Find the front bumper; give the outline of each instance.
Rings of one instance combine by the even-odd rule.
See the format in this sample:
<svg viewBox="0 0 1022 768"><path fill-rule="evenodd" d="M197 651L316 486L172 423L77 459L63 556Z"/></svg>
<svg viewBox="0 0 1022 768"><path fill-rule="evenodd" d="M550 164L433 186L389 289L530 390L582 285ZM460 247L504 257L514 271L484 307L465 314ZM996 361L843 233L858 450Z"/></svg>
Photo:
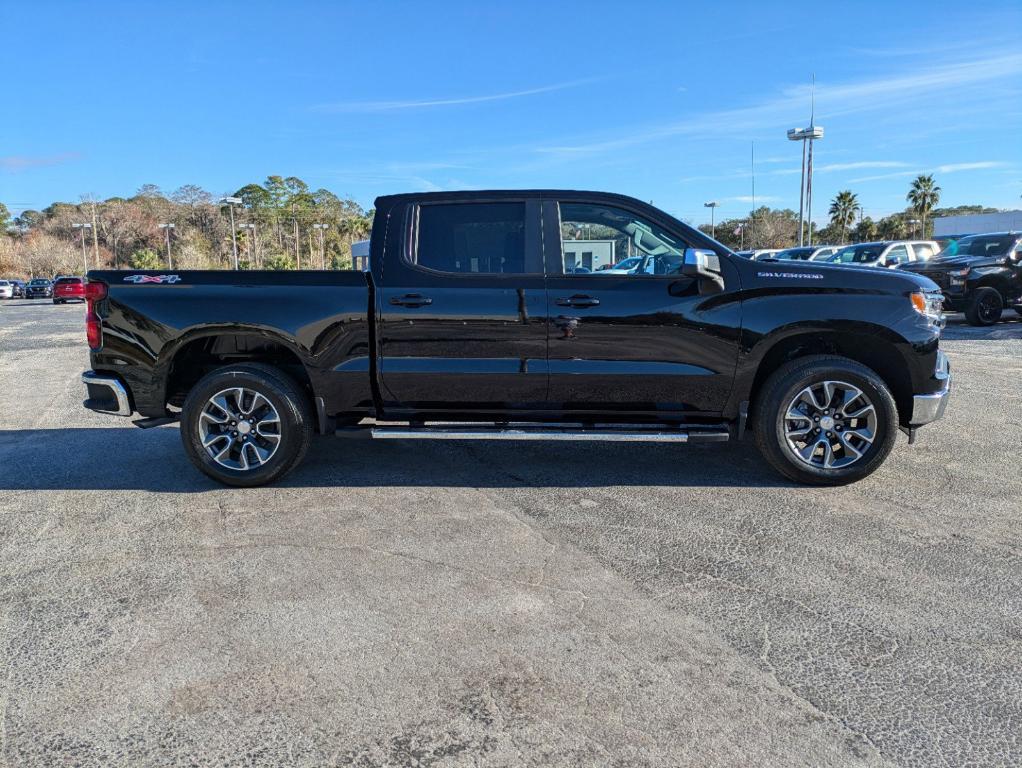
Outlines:
<svg viewBox="0 0 1022 768"><path fill-rule="evenodd" d="M938 391L926 394L917 394L913 396L913 408L910 426L915 427L926 425L943 417L950 394L952 376L951 378L949 361L943 352L938 351L936 367L934 378L941 382L941 386Z"/></svg>
<svg viewBox="0 0 1022 768"><path fill-rule="evenodd" d="M82 374L82 380L87 389L87 398L83 403L84 407L94 411L122 416L130 416L133 412L128 391L120 381L116 378L93 371L87 371Z"/></svg>

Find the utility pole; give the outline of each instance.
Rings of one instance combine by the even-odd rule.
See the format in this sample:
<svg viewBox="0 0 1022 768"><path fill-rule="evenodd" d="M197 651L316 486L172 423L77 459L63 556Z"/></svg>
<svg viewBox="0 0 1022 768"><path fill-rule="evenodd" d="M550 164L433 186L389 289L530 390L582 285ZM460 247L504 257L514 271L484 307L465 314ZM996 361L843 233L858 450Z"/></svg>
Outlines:
<svg viewBox="0 0 1022 768"><path fill-rule="evenodd" d="M321 261L322 269L326 271L325 250L325 231L328 227L328 225L323 223L314 223L312 227L319 230L319 234L321 255Z"/></svg>
<svg viewBox="0 0 1022 768"><path fill-rule="evenodd" d="M233 255L234 269L238 271L239 267L236 231L234 213L234 205L238 205L243 203L242 199L235 197L222 197L219 201L222 205L225 204L229 206L230 210L231 232L232 237Z"/></svg>
<svg viewBox="0 0 1022 768"><path fill-rule="evenodd" d="M170 236L171 230L175 228L175 224L171 223L165 223L158 226L165 231L166 241L167 257L168 269L173 269L171 249L171 241Z"/></svg>
<svg viewBox="0 0 1022 768"><path fill-rule="evenodd" d="M792 141L801 141L803 145L800 187L799 233L799 245L812 245L812 176L813 142L818 139L823 139L824 129L815 125L815 75L813 75L813 89L811 99L811 118L809 127L802 129L788 129L787 134L788 139ZM805 242L805 230L808 222L808 243Z"/></svg>
<svg viewBox="0 0 1022 768"><path fill-rule="evenodd" d="M92 232L94 256L94 263L96 268L99 269L98 240L98 224L95 200L90 197L90 200L92 216Z"/></svg>
<svg viewBox="0 0 1022 768"><path fill-rule="evenodd" d="M292 215L294 231L294 237L296 253L296 265L297 269L301 270L299 230L294 201L292 203Z"/></svg>
<svg viewBox="0 0 1022 768"><path fill-rule="evenodd" d="M83 263L83 276L88 270L88 266L85 242L85 231L88 229L93 229L92 224L88 223L73 223L72 225L73 229L77 229L81 230L81 243Z"/></svg>

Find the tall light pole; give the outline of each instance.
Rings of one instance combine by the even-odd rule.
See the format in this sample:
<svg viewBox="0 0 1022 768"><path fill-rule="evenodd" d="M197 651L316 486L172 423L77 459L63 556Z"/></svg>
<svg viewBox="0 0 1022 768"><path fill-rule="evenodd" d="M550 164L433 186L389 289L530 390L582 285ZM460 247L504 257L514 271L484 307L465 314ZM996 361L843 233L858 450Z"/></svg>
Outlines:
<svg viewBox="0 0 1022 768"><path fill-rule="evenodd" d="M711 238L715 239L715 221L714 216L715 208L719 206L719 201L709 201L704 203L704 207L710 208L711 212Z"/></svg>
<svg viewBox="0 0 1022 768"><path fill-rule="evenodd" d="M88 223L73 223L72 225L73 229L77 229L81 231L81 242L83 261L83 275L88 271L88 267L85 240L85 231L92 228L92 224Z"/></svg>
<svg viewBox="0 0 1022 768"><path fill-rule="evenodd" d="M248 252L250 268L255 268L255 257L257 257L255 240L256 236L256 225L253 223L243 223L238 225L239 229L248 229L250 234L249 239Z"/></svg>
<svg viewBox="0 0 1022 768"><path fill-rule="evenodd" d="M794 141L801 141L803 145L800 187L799 230L799 246L805 245L805 223L808 218L810 228L808 245L812 244L811 220L812 200L812 146L814 140L822 139L824 134L824 128L815 125L811 122L810 127L802 129L788 129L787 134L788 139Z"/></svg>
<svg viewBox="0 0 1022 768"><path fill-rule="evenodd" d="M319 230L319 235L321 250L321 259L322 269L326 270L325 253L325 247L324 243L325 231L329 225L321 223L314 223L312 227Z"/></svg>
<svg viewBox="0 0 1022 768"><path fill-rule="evenodd" d="M230 209L231 230L232 238L234 267L235 271L239 269L236 232L234 214L234 205L239 205L243 203L242 198L232 197L223 197L218 201L223 205L228 205Z"/></svg>
<svg viewBox="0 0 1022 768"><path fill-rule="evenodd" d="M171 249L171 238L170 240L171 230L175 228L175 224L171 223L164 223L157 226L165 231L167 255L168 269L173 269Z"/></svg>

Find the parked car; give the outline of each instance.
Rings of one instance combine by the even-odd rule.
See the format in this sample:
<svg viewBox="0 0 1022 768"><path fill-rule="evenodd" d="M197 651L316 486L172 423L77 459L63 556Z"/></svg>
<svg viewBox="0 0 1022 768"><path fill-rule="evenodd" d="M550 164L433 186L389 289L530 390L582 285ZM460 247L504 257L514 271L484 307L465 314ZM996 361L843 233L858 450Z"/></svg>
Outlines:
<svg viewBox="0 0 1022 768"><path fill-rule="evenodd" d="M943 292L945 307L955 311L964 312L969 323L978 326L992 325L998 321L1005 307L1014 308L1017 313L1022 314L1022 232L1002 232L966 236L955 241L930 261L905 267L933 280Z"/></svg>
<svg viewBox="0 0 1022 768"><path fill-rule="evenodd" d="M50 298L52 295L52 283L49 279L41 278L35 278L30 281L26 287L26 298L30 299L39 298Z"/></svg>
<svg viewBox="0 0 1022 768"><path fill-rule="evenodd" d="M933 281L915 274L802 262L750 262L677 219L634 198L604 193L569 191L491 191L408 194L377 198L369 271L245 272L195 271L95 271L88 273L86 324L92 370L83 373L88 409L128 416L137 411L144 427L180 420L184 450L198 469L228 486L254 486L277 480L300 462L315 432L389 439L509 439L721 442L753 434L767 463L792 480L818 485L846 484L872 473L892 450L899 427L908 434L942 416L949 395L950 365L939 348L941 295ZM566 273L561 224L612 231L616 251L630 247L673 266L663 274Z"/></svg>
<svg viewBox="0 0 1022 768"><path fill-rule="evenodd" d="M53 304L61 304L71 301L85 302L85 281L83 277L63 276L59 276L54 282L52 290Z"/></svg>
<svg viewBox="0 0 1022 768"><path fill-rule="evenodd" d="M798 246L779 251L772 257L781 260L820 260L825 261L829 257L838 252L842 248L839 246Z"/></svg>
<svg viewBox="0 0 1022 768"><path fill-rule="evenodd" d="M7 281L12 285L14 299L15 298L25 298L25 282L19 279L11 279Z"/></svg>
<svg viewBox="0 0 1022 768"><path fill-rule="evenodd" d="M781 251L779 249L757 249L753 250L742 250L737 252L738 255L753 260L758 260L763 258L772 257Z"/></svg>
<svg viewBox="0 0 1022 768"><path fill-rule="evenodd" d="M4 280L0 280L0 299L12 299L14 296L14 289L12 284L8 281Z"/></svg>
<svg viewBox="0 0 1022 768"><path fill-rule="evenodd" d="M609 268L595 271L591 274L606 275L617 275L630 274L634 275L647 274L667 274L678 267L677 254L672 254L668 252L663 252L637 257L630 257L625 259ZM654 236L650 233L647 238ZM660 251L666 251L662 247ZM577 269L573 272L578 273Z"/></svg>
<svg viewBox="0 0 1022 768"><path fill-rule="evenodd" d="M936 241L880 241L878 242L862 243L846 246L828 258L828 262L838 264L851 264L861 266L896 268L908 263L927 260L940 251Z"/></svg>

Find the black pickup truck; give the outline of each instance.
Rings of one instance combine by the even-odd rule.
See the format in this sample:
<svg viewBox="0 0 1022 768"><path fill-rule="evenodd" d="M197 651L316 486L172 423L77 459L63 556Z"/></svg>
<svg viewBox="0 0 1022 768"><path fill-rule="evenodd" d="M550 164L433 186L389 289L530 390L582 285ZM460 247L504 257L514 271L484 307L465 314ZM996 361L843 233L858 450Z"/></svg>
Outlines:
<svg viewBox="0 0 1022 768"><path fill-rule="evenodd" d="M928 278L896 271L742 258L678 220L633 198L604 193L544 190L414 194L379 197L371 238L370 271L351 271L96 271L88 273L86 322L93 370L83 374L90 409L127 416L139 412L143 427L180 419L184 448L199 470L226 484L251 487L278 479L301 461L315 432L381 438L603 440L676 442L723 441L753 435L768 463L790 479L823 486L850 482L872 473L891 451L899 428L914 438L916 428L942 417L949 393L950 365L938 345L943 322L940 291ZM645 266L641 272L614 271L613 264L638 256Z"/></svg>
<svg viewBox="0 0 1022 768"><path fill-rule="evenodd" d="M1002 232L965 236L958 240L931 260L902 265L903 270L924 275L937 283L945 297L944 308L964 312L969 323L978 326L988 326L997 323L1005 308L1014 308L1018 314L1022 314L1022 232Z"/></svg>

